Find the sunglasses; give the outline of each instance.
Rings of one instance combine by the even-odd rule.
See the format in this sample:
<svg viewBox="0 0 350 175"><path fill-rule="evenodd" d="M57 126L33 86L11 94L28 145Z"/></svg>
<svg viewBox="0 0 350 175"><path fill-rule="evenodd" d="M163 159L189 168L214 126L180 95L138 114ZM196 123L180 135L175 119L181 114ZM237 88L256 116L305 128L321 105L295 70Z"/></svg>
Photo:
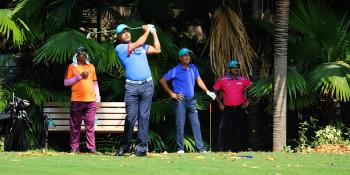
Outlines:
<svg viewBox="0 0 350 175"><path fill-rule="evenodd" d="M230 69L240 69L240 67L241 66L237 65L233 67L230 67Z"/></svg>

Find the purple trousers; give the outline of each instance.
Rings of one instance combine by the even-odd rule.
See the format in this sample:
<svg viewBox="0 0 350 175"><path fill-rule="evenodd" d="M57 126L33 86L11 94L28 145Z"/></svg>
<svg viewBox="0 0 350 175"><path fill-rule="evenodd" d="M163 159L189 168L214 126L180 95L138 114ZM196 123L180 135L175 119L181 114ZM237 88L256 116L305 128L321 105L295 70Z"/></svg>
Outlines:
<svg viewBox="0 0 350 175"><path fill-rule="evenodd" d="M94 124L96 109L96 102L71 102L70 111L70 143L71 151L75 151L79 149L81 125L83 118L84 120L86 132L86 144L88 149L95 149L95 147Z"/></svg>

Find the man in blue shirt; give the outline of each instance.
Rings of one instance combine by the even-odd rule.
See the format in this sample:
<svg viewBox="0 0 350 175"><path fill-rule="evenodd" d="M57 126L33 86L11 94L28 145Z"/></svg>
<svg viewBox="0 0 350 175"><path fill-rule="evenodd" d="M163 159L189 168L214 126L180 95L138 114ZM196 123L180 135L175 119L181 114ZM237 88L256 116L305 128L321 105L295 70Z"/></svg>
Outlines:
<svg viewBox="0 0 350 175"><path fill-rule="evenodd" d="M147 58L147 54L157 54L161 52L161 49L155 27L152 25L143 25L144 34L138 38L136 42L131 42L131 37L130 28L124 24L119 24L116 29L117 35L120 42L115 49L119 59L125 69L126 79L126 83L125 88L126 88L124 100L126 104L126 110L127 116L125 120L124 133L122 140L120 149L116 153L117 156L123 156L125 152L130 151L130 143L134 126L137 119L139 124L137 138L135 141L136 146L135 149L135 155L140 156L146 156L147 148L147 140L149 125L150 110L154 91L154 84L152 78L150 69ZM152 34L154 43L151 45L144 44L150 32Z"/></svg>
<svg viewBox="0 0 350 175"><path fill-rule="evenodd" d="M206 152L203 144L198 116L198 112L196 108L196 100L192 97L194 97L194 92L195 82L197 82L198 86L210 96L214 100L216 97L215 93L209 91L199 75L199 72L194 64L190 64L192 51L186 48L181 48L178 54L181 63L169 70L160 80L160 84L165 90L174 100L174 109L176 117L176 135L177 153L184 153L184 149L183 142L185 122L187 116L190 121L192 128L193 133L195 140L195 144L199 152ZM173 90L170 89L166 81L172 81ZM188 114L188 116L185 115Z"/></svg>

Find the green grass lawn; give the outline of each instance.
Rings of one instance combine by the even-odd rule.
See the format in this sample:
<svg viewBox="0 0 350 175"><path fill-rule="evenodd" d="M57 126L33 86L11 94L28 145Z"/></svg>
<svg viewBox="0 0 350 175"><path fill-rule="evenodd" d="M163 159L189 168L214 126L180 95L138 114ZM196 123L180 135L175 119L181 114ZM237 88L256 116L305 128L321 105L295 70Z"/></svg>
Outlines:
<svg viewBox="0 0 350 175"><path fill-rule="evenodd" d="M235 154L231 153L208 153L204 154L194 153L190 153L179 155L175 153L163 154L150 154L146 157L137 157L133 156L117 157L110 155L103 155L79 154L75 155L64 153L49 152L45 155L38 152L34 152L18 153L14 152L10 153L0 152L0 175L67 175L90 175L94 174L105 175L118 175L125 174L136 175L140 174L165 175L183 175L208 174L212 175L237 174L255 175L259 174L264 175L310 175L314 174L317 175L327 174L331 175L350 174L350 154L329 154L307 153L303 154L299 153L277 153L255 152L247 152ZM239 155L252 155L254 158L240 158Z"/></svg>

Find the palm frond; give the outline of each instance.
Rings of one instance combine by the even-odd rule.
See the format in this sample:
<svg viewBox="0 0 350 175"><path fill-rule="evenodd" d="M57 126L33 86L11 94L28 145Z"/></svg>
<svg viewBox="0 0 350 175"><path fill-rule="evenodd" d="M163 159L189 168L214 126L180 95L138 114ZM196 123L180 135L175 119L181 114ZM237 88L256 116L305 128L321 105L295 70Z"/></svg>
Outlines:
<svg viewBox="0 0 350 175"><path fill-rule="evenodd" d="M96 68L98 72L111 72L116 70L114 70L115 68L118 70L122 69L122 66L117 58L116 54L114 50L114 46L113 43L109 42L106 42L101 44L104 49L105 47L105 51L104 56L96 60L95 59L96 64Z"/></svg>
<svg viewBox="0 0 350 175"><path fill-rule="evenodd" d="M162 99L152 103L151 110L151 121L155 123L158 123L166 121L169 117L173 115L172 102L173 101L169 98L167 99Z"/></svg>
<svg viewBox="0 0 350 175"><path fill-rule="evenodd" d="M194 97L197 101L197 105L196 108L200 110L207 110L209 105L210 99L211 101L210 97L209 97L202 91L195 91L195 93Z"/></svg>
<svg viewBox="0 0 350 175"><path fill-rule="evenodd" d="M307 92L307 83L303 76L302 76L294 69L289 69L287 75L287 101L288 105L287 106L289 110L297 110L311 106L315 101L315 97ZM272 110L272 105L271 100L272 102L273 86L273 76L269 76L254 83L253 87L249 90L249 95L252 96L256 97L258 101L267 98L270 104L268 108Z"/></svg>
<svg viewBox="0 0 350 175"><path fill-rule="evenodd" d="M118 101L122 100L123 102L123 98L125 90L125 79L123 78L117 77L117 75L111 77L102 79L102 81L98 80L100 85L101 96L103 101Z"/></svg>
<svg viewBox="0 0 350 175"><path fill-rule="evenodd" d="M17 56L16 54L0 54L0 65L3 66L9 63L10 60L14 60L18 57Z"/></svg>
<svg viewBox="0 0 350 175"><path fill-rule="evenodd" d="M14 17L14 12L8 9L0 9L0 32L5 34L7 39L11 39L16 46L20 46L24 43L25 39L25 37L21 28L21 26L16 23L17 18Z"/></svg>
<svg viewBox="0 0 350 175"><path fill-rule="evenodd" d="M149 141L148 143L151 148L153 148L154 151L159 151L157 152L161 151L166 150L166 147L161 137L153 131L151 130L149 130L148 135L148 141Z"/></svg>
<svg viewBox="0 0 350 175"><path fill-rule="evenodd" d="M158 62L157 64L157 61L149 60L149 63L152 74L152 78L154 81L153 80L155 88L158 88L160 84L158 80L160 80L161 76L162 78L162 73L161 66ZM156 91L155 93L157 93Z"/></svg>
<svg viewBox="0 0 350 175"><path fill-rule="evenodd" d="M349 84L350 76L350 68L349 64L341 61L325 63L316 67L308 76L310 81L310 85L308 88L311 92L315 92L320 91L321 94L326 95L330 95L337 100L343 101L345 102L349 101L350 97L350 88Z"/></svg>
<svg viewBox="0 0 350 175"><path fill-rule="evenodd" d="M69 30L71 31L66 31L55 34L50 37L47 41L36 53L34 60L33 60L35 64L41 63L45 61L52 63L58 63L63 64L71 61L74 54L74 50L78 47L83 46L88 50L89 60L95 61L102 58L103 59L108 60L107 58L103 58L106 54L104 49L101 44L94 40L88 40L83 34L79 32L74 30ZM69 41L69 44L66 43Z"/></svg>
<svg viewBox="0 0 350 175"><path fill-rule="evenodd" d="M14 92L15 95L21 98L23 98L31 101L35 104L33 105L41 106L46 102L53 102L51 101L60 102L65 102L69 101L69 94L65 94L61 92L50 91L45 88L39 86L40 83L39 83L32 81L27 80L11 85L9 88L10 91Z"/></svg>
<svg viewBox="0 0 350 175"><path fill-rule="evenodd" d="M50 9L48 12L48 19L50 22L49 28L54 31L60 27L71 19L73 9L75 4L76 4L76 0L57 0L59 1L54 1L50 4L48 8Z"/></svg>
<svg viewBox="0 0 350 175"><path fill-rule="evenodd" d="M22 11L23 7L28 3L28 0L22 0L18 1L18 2L15 7L12 11L13 14L15 14L21 11Z"/></svg>
<svg viewBox="0 0 350 175"><path fill-rule="evenodd" d="M190 152L194 152L196 151L195 146L195 142L193 138L194 137L191 137L187 135L185 135L183 142L184 143L184 147L185 151Z"/></svg>
<svg viewBox="0 0 350 175"><path fill-rule="evenodd" d="M10 100L10 95L8 94L10 94L2 85L2 81L4 80L0 79L0 112L1 112L5 109L8 104L9 98Z"/></svg>
<svg viewBox="0 0 350 175"><path fill-rule="evenodd" d="M195 152L196 148L195 150L195 142L193 138L189 136L185 133L183 142L184 144L184 148L186 152ZM168 135L167 133L166 141L167 145L169 145L170 148L176 148L176 132L174 131L169 131Z"/></svg>
<svg viewBox="0 0 350 175"><path fill-rule="evenodd" d="M341 55L339 52L345 50L341 48L345 48L349 41L346 41L345 34L348 29L349 24L347 15L345 14L339 18L336 13L331 10L332 9L320 1L306 1L298 0L291 9L290 14L290 21L289 19L291 33L296 39L292 41L289 50L289 56L291 59L296 61L307 70L312 66L322 62L327 62L339 59L339 53L344 59L344 51Z"/></svg>
<svg viewBox="0 0 350 175"><path fill-rule="evenodd" d="M207 41L210 42L210 50L209 57L210 55L211 66L215 76L222 76L225 72L227 64L232 58L236 58L240 62L241 66L241 73L244 75L251 75L252 58L256 55L255 54L249 42L249 39L246 32L241 20L234 11L227 6L221 6L216 9L213 17L212 24L210 30L210 39Z"/></svg>
<svg viewBox="0 0 350 175"><path fill-rule="evenodd" d="M24 18L28 25L31 30L30 35L27 36L29 40L33 39L37 39L42 41L45 35L49 32L51 33L52 31L48 29L50 25L50 21L45 18L43 18L43 16L47 16L48 12L47 13L47 8L50 2L41 0L29 0L21 10L21 14L22 14L27 18Z"/></svg>

